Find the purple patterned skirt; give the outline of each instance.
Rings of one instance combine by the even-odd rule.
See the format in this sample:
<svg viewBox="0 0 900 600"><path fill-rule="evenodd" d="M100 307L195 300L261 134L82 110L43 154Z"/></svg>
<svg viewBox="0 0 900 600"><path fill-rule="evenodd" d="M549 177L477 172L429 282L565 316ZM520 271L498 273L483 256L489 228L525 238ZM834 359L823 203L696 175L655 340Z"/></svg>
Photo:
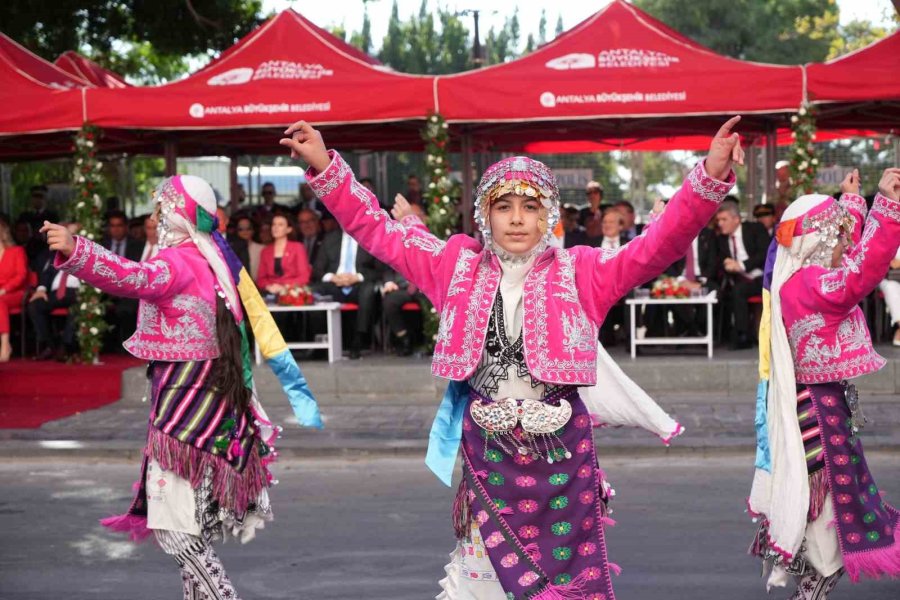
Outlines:
<svg viewBox="0 0 900 600"><path fill-rule="evenodd" d="M818 421L824 454L825 470L835 509L835 523L844 564L851 581L857 581L861 574L875 578L885 575L893 577L900 576L900 541L896 536L900 520L900 513L885 501L868 468L860 439L852 428L852 417L843 385L839 383L808 385Z"/></svg>
<svg viewBox="0 0 900 600"><path fill-rule="evenodd" d="M798 420L804 440L810 484L810 505L808 521L816 519L824 505L825 496L831 493L834 509L834 525L845 568L852 582L858 581L861 574L877 579L884 575L892 577L900 576L900 542L895 535L900 524L900 513L885 501L867 465L861 442L853 426L853 419L844 383L832 383L798 386ZM768 550L766 530L769 522L763 520L750 552L763 558L779 554ZM805 558L798 555L787 568L791 573L800 574L806 571Z"/></svg>
<svg viewBox="0 0 900 600"><path fill-rule="evenodd" d="M602 481L603 475L598 466L592 436L591 420L575 388L566 388L542 401L556 407L564 400L571 404L572 412L568 422L547 436L535 439L524 432L519 423L509 436L495 436L474 422L470 409L474 401L489 405L490 401L472 392L463 423L463 479L455 508L458 535L465 535L468 523L474 521L478 526L492 565L508 598L516 600L543 600L575 598L589 600L614 600L603 527L613 522L607 518Z"/></svg>

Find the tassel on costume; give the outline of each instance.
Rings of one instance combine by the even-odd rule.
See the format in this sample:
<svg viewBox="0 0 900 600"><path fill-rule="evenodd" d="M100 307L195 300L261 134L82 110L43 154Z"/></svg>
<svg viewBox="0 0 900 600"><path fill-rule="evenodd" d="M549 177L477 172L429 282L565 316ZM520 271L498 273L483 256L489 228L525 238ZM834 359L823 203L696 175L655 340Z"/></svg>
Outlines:
<svg viewBox="0 0 900 600"><path fill-rule="evenodd" d="M128 534L131 540L135 542L139 542L144 540L152 534L151 530L147 528L147 518L143 516L139 516L131 514L123 514L125 515L114 516L99 520L101 525L112 531Z"/></svg>
<svg viewBox="0 0 900 600"><path fill-rule="evenodd" d="M585 597L584 592L584 587L587 581L585 573L582 573L567 584L561 585L550 584L538 594L532 597L532 600L581 600Z"/></svg>
<svg viewBox="0 0 900 600"><path fill-rule="evenodd" d="M457 539L462 539L470 537L471 531L471 507L469 495L469 491L466 478L464 476L460 482L454 502L452 515L454 529Z"/></svg>
<svg viewBox="0 0 900 600"><path fill-rule="evenodd" d="M826 470L823 468L809 476L810 503L808 515L808 521L811 522L818 518L824 506L825 500L829 492L829 487Z"/></svg>

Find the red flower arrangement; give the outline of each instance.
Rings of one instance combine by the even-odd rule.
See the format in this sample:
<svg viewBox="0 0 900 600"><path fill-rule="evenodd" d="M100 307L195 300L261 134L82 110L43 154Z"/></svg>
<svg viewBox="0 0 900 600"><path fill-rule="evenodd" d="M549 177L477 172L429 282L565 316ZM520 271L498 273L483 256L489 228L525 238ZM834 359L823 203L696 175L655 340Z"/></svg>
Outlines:
<svg viewBox="0 0 900 600"><path fill-rule="evenodd" d="M690 297L690 289L673 277L662 277L655 281L651 289L650 296L655 299L677 299Z"/></svg>
<svg viewBox="0 0 900 600"><path fill-rule="evenodd" d="M292 306L304 306L314 304L314 299L311 290L305 286L291 286L277 296L277 302L279 305Z"/></svg>

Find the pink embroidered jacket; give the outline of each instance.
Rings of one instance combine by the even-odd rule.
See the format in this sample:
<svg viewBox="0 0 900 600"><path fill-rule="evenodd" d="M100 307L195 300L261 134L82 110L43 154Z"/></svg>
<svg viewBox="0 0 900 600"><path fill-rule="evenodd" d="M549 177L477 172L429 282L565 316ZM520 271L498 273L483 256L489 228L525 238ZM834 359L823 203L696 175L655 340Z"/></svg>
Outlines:
<svg viewBox="0 0 900 600"><path fill-rule="evenodd" d="M147 360L184 361L214 359L219 356L216 333L216 296L214 275L206 260L191 241L163 250L151 260L143 262L130 261L82 237L76 237L76 249L67 260L61 261L62 256L57 254L56 267L109 294L140 299L136 332L123 345L134 356Z"/></svg>
<svg viewBox="0 0 900 600"><path fill-rule="evenodd" d="M523 333L526 364L534 377L550 384L594 385L596 377L596 349L598 329L609 309L628 291L654 277L685 254L695 236L708 221L733 184L733 172L729 182L719 182L706 174L702 161L692 171L655 226L641 236L613 251L580 246L564 250L550 247L537 258L525 281L523 299L524 316ZM332 150L332 163L320 174L310 170L306 175L313 190L351 236L378 259L388 264L425 293L441 316L431 370L436 377L465 381L474 371L483 351L489 318L502 275L497 257L468 235L456 235L444 242L417 225L418 218L408 216L402 223L392 219L379 205L375 196L357 181L341 156Z"/></svg>
<svg viewBox="0 0 900 600"><path fill-rule="evenodd" d="M782 315L794 357L796 382L808 384L841 381L879 370L886 362L873 348L865 318L857 303L870 294L884 277L900 243L900 203L878 194L867 219L865 199L846 193L840 200L855 218L854 235L855 245L844 256L841 267L833 269L812 265L801 268L781 288Z"/></svg>

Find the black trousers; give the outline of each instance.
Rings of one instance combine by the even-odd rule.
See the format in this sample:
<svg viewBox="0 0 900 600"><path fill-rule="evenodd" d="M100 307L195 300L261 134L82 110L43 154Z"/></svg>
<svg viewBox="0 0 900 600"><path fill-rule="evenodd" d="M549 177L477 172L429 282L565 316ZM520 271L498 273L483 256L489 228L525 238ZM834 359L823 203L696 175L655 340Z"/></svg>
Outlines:
<svg viewBox="0 0 900 600"><path fill-rule="evenodd" d="M403 305L410 302L414 302L418 303L419 294L410 294L406 289L400 289L385 294L382 299L382 308L385 318L392 334L397 335L407 329L407 324L402 309Z"/></svg>
<svg viewBox="0 0 900 600"><path fill-rule="evenodd" d="M51 340L50 320L52 311L61 308L68 308L76 302L77 290L69 287L62 298L57 298L54 292L48 292L48 299L40 299L29 302L27 306L28 314L34 328L38 344L48 344ZM69 311L62 337L62 343L69 348L73 348L75 344L75 321L73 312Z"/></svg>
<svg viewBox="0 0 900 600"><path fill-rule="evenodd" d="M737 339L755 337L751 334L750 313L748 301L751 297L762 294L762 277L747 279L737 276L732 279L732 283L728 294L730 299L733 321L733 336Z"/></svg>
<svg viewBox="0 0 900 600"><path fill-rule="evenodd" d="M313 291L319 294L331 296L334 302L351 303L357 304L359 308L356 317L355 333L370 336L373 327L376 292L374 282L364 281L350 287L349 292L345 294L343 289L330 282L319 282L312 285Z"/></svg>

